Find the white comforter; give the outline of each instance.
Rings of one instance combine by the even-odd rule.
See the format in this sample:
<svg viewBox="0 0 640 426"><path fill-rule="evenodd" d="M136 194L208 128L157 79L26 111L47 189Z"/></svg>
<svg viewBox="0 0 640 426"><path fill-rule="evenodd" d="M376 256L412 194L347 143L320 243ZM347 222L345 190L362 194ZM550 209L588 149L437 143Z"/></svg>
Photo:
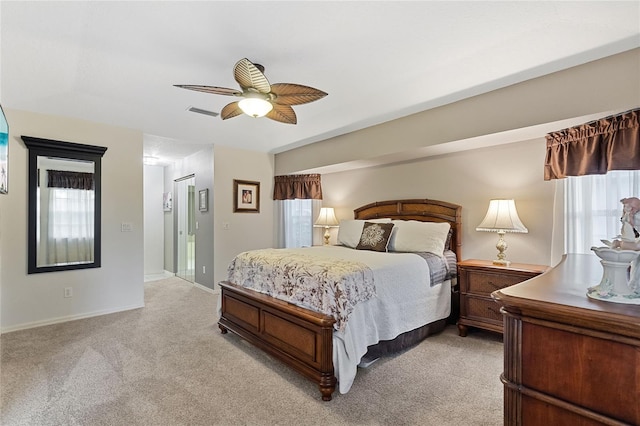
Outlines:
<svg viewBox="0 0 640 426"><path fill-rule="evenodd" d="M426 261L417 255L408 253L385 253L347 248L340 246L322 246L316 247L297 249L305 253L316 253L323 258L332 257L364 263L372 270L376 296L366 301L358 303L349 316L346 326L343 331L333 331L333 363L340 393L347 393L352 385L356 375L358 365L368 346L375 344L382 340L391 340L403 333L448 316L450 311L450 281L434 286L430 286L429 269ZM219 314L221 304L218 303Z"/></svg>
<svg viewBox="0 0 640 426"><path fill-rule="evenodd" d="M373 270L376 289L376 297L365 302L358 303L351 315L344 332L334 331L333 338L333 357L335 374L339 382L339 391L344 394L349 391L355 378L358 365L362 357L367 351L367 347L383 340L390 340L405 332L410 331L429 323L447 317L450 312L451 292L450 281L434 286L430 285L429 271L427 263L417 255L408 253L386 253L358 250L337 246L312 248L319 250L335 250L340 256L365 263Z"/></svg>

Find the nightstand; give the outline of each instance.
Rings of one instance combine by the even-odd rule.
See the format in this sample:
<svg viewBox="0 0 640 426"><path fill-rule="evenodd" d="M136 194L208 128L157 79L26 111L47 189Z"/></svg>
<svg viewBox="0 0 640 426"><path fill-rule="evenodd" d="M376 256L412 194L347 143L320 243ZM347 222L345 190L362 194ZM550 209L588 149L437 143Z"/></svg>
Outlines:
<svg viewBox="0 0 640 426"><path fill-rule="evenodd" d="M460 316L458 323L459 335L463 337L467 336L468 326L471 326L501 333L503 332L503 318L500 312L500 306L491 297L492 292L524 281L539 275L547 270L549 266L517 263L511 263L509 267L494 265L491 261L471 259L458 262L460 297Z"/></svg>

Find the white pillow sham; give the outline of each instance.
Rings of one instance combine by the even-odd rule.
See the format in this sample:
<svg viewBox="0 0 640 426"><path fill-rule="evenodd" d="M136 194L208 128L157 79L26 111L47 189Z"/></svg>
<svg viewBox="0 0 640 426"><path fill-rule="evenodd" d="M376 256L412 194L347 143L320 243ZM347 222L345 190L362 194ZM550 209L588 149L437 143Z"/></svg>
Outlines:
<svg viewBox="0 0 640 426"><path fill-rule="evenodd" d="M347 220L340 220L340 221L337 239L338 244L341 245L352 248L356 248L360 241L364 225L365 222L384 223L392 222L390 218L384 218L382 219L360 220L351 219Z"/></svg>
<svg viewBox="0 0 640 426"><path fill-rule="evenodd" d="M394 226L388 247L388 251L403 252L429 252L441 256L443 255L446 239L447 239L450 227L449 223L411 221L393 220Z"/></svg>

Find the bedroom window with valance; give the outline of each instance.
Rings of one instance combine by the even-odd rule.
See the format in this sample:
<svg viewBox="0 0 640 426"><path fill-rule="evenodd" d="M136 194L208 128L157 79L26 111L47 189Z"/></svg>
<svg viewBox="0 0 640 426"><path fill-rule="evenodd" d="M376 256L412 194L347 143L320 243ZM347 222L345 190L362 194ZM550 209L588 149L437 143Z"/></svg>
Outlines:
<svg viewBox="0 0 640 426"><path fill-rule="evenodd" d="M306 174L304 175L289 175L275 176L274 191L274 200L309 199L322 200L321 174Z"/></svg>
<svg viewBox="0 0 640 426"><path fill-rule="evenodd" d="M544 172L545 180L559 179L569 176L579 176L599 174L605 174L609 171L616 170L640 170L640 126L639 122L640 108L617 115L608 117L570 128L551 133L546 136L547 148Z"/></svg>
<svg viewBox="0 0 640 426"><path fill-rule="evenodd" d="M602 245L601 239L611 239L620 233L621 199L627 197L640 197L640 125L638 119L640 108L627 112L556 132L547 135L547 152L545 162L545 180L563 179L564 191L564 205L565 253L591 253L590 247Z"/></svg>
<svg viewBox="0 0 640 426"><path fill-rule="evenodd" d="M307 174L303 175L294 175L274 176L274 192L273 197L276 204L276 210L275 215L277 222L276 230L277 234L277 246L281 248L289 248L309 246L313 245L313 222L319 213L322 203L321 174Z"/></svg>

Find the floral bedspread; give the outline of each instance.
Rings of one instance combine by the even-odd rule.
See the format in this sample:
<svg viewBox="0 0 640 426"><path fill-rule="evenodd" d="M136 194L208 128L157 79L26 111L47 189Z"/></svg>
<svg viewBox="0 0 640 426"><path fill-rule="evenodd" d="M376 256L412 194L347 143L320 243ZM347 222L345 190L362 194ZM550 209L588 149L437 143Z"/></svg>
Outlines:
<svg viewBox="0 0 640 426"><path fill-rule="evenodd" d="M228 280L233 283L331 316L337 320L333 327L342 332L346 326L346 322L357 303L370 299L376 295L372 270L364 263L327 256L320 256L305 254L303 249L265 249L240 253L228 266Z"/></svg>

